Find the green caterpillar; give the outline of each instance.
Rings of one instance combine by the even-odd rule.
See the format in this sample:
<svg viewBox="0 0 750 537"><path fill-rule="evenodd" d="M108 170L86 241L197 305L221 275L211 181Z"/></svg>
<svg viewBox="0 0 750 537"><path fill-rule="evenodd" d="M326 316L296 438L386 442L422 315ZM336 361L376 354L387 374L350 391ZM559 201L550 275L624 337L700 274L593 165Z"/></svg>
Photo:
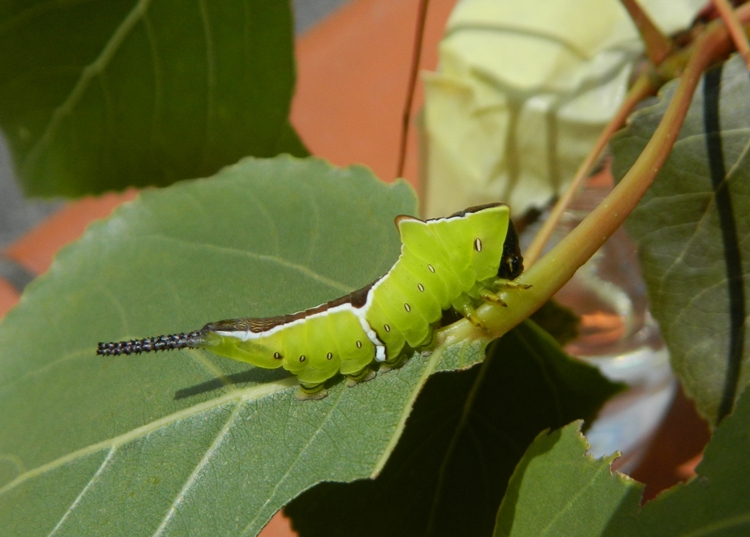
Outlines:
<svg viewBox="0 0 750 537"><path fill-rule="evenodd" d="M403 214L395 219L402 242L400 257L388 273L366 287L317 307L293 314L268 318L247 318L213 322L196 331L121 342L99 343L97 355L116 355L186 348L205 348L217 354L268 369L283 367L298 377L301 398L325 397L324 383L338 373L348 376L351 384L373 378L372 361L381 362L381 369L399 366L406 347L417 348L430 343L435 325L449 307L479 326L474 307L484 301L505 305L496 292L504 287L520 287L511 281L524 271L517 234L510 219L508 205L497 203L469 208L448 217L423 221Z"/></svg>

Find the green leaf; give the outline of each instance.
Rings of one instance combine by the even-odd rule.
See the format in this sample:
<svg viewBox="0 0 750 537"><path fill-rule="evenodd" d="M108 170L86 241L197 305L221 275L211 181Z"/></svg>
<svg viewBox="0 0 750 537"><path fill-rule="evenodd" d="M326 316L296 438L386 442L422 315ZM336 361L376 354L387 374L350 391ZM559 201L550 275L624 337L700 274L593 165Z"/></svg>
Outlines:
<svg viewBox="0 0 750 537"><path fill-rule="evenodd" d="M323 483L294 500L285 510L302 536L340 536L489 535L508 480L525 449L541 429L560 426L575 418L591 418L606 399L621 388L603 378L596 369L567 357L552 339L531 322L525 322L491 345L483 365L458 373L447 373L432 376L417 400L403 436L381 474L373 481L366 480L350 484Z"/></svg>
<svg viewBox="0 0 750 537"><path fill-rule="evenodd" d="M651 188L628 220L628 229L637 243L651 302L651 309L660 325L671 354L672 364L686 391L696 402L699 412L715 423L728 413L742 390L750 381L750 348L745 327L750 296L750 242L743 239L750 235L750 169L747 152L750 141L750 83L742 58L735 56L723 65L708 72L696 93L674 148ZM613 141L614 171L621 178L640 153L660 120L677 83L666 85L661 100L635 114L626 130Z"/></svg>
<svg viewBox="0 0 750 537"><path fill-rule="evenodd" d="M106 358L95 356L96 342L188 330L222 318L282 314L316 305L364 285L384 273L399 255L399 240L392 218L415 210L415 195L403 181L385 186L363 168L336 169L322 161L281 157L270 160L245 160L208 180L189 181L161 190L146 191L107 220L93 224L81 240L60 252L49 272L31 283L18 306L0 322L0 525L3 535L152 535L156 533L203 535L253 535L285 502L323 479L350 480L370 476L381 468L398 438L415 396L441 354L410 359L403 368L351 389L338 379L322 402L297 402L295 381L282 370L266 371L200 351Z"/></svg>
<svg viewBox="0 0 750 537"><path fill-rule="evenodd" d="M620 473L611 474L610 465L615 455L598 461L585 453L589 444L580 432L581 422L576 422L551 432L547 431L540 433L526 452L511 478L506 495L498 512L494 535L498 537L519 537L549 535L580 536L593 537L602 534L609 524L617 525L627 522L627 517L635 513L638 507L643 486ZM637 532L629 535L642 535Z"/></svg>
<svg viewBox="0 0 750 537"><path fill-rule="evenodd" d="M637 535L645 537L698 536L746 536L750 531L750 464L747 455L750 444L750 393L746 392L739 400L734 413L725 419L716 430L696 471L698 476L685 485L680 484L663 493L640 509L639 505L641 485L618 473L611 475L609 467L612 459L594 460L584 453L588 445L577 431L578 425L573 423L561 430L541 434L527 452L511 480L506 497L498 513L497 536L529 536L546 535L628 537Z"/></svg>
<svg viewBox="0 0 750 537"><path fill-rule="evenodd" d="M635 532L620 531L619 535L650 535L654 536L687 535L737 536L750 534L750 460L747 455L750 450L750 392L746 391L738 400L734 413L721 422L704 452L703 459L696 469L697 477L686 485L679 485L660 495L653 501L645 505Z"/></svg>
<svg viewBox="0 0 750 537"><path fill-rule="evenodd" d="M307 153L287 120L294 83L292 18L288 2L212 2L204 0L187 4L173 0L111 0L80 2L7 2L0 9L0 123L12 148L17 173L28 195L78 195L130 186L165 185L181 179L208 175L246 155L272 156L284 151L303 156Z"/></svg>

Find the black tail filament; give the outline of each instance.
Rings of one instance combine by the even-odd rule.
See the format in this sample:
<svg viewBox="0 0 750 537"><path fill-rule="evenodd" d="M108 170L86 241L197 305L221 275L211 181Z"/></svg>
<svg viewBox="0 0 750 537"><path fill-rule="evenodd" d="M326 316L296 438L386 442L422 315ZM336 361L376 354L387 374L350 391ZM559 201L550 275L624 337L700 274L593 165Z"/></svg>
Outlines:
<svg viewBox="0 0 750 537"><path fill-rule="evenodd" d="M158 336L136 340L113 342L100 342L98 345L97 354L104 356L112 356L138 354L146 352L153 352L187 348L197 348L204 340L204 330L199 330L188 333L184 333Z"/></svg>

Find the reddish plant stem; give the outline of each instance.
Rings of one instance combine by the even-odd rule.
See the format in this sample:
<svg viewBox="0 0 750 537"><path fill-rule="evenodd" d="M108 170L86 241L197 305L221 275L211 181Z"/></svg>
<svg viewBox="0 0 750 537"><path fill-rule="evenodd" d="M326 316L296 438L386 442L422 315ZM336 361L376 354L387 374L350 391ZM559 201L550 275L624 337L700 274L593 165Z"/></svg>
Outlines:
<svg viewBox="0 0 750 537"><path fill-rule="evenodd" d="M635 207L651 184L667 158L678 135L691 102L693 94L705 69L716 60L726 55L732 49L727 29L720 23L711 23L698 39L676 90L659 125L638 158L620 182L598 207L591 212L581 223L548 253L517 279L517 283L534 285L529 290L504 292L502 296L508 305L507 309L492 305L483 305L478 311L479 317L488 330L483 336L490 338L500 336L534 312L570 279L573 275L602 245L621 224ZM479 336L478 330L463 319L441 331L440 342ZM750 16L750 4L738 10L738 16L742 10L741 20Z"/></svg>
<svg viewBox="0 0 750 537"><path fill-rule="evenodd" d="M593 212L545 257L545 261L557 267L557 276L551 274L550 283L543 286L551 293L565 283L580 266L593 255L633 210L651 184L667 158L679 133L696 88L704 71L715 59L729 53L730 45L726 28L716 25L700 37L669 105L659 125L639 157L617 186ZM532 266L525 279L531 280L534 270Z"/></svg>
<svg viewBox="0 0 750 537"><path fill-rule="evenodd" d="M531 244L524 254L524 261L527 268L531 266L540 255L564 212L577 192L579 187L587 177L598 158L612 136L624 123L636 104L656 90L652 82L652 77L645 73L635 81L615 115L606 126L600 135L591 151L579 167L571 183L556 204Z"/></svg>
<svg viewBox="0 0 750 537"><path fill-rule="evenodd" d="M421 57L422 46L429 0L420 0L418 8L417 25L412 60L407 91L407 96L402 116L402 121L398 165L397 167L396 178L402 177L404 172L408 140L408 130L411 117L411 113Z"/></svg>
<svg viewBox="0 0 750 537"><path fill-rule="evenodd" d="M750 45L746 34L739 20L735 15L732 5L726 0L713 0L713 4L724 22L728 30L735 47L743 58L748 69L750 69Z"/></svg>
<svg viewBox="0 0 750 537"><path fill-rule="evenodd" d="M658 66L669 54L673 47L672 41L659 30L635 0L620 0L629 13L641 36L641 38L646 47L646 54L653 65Z"/></svg>

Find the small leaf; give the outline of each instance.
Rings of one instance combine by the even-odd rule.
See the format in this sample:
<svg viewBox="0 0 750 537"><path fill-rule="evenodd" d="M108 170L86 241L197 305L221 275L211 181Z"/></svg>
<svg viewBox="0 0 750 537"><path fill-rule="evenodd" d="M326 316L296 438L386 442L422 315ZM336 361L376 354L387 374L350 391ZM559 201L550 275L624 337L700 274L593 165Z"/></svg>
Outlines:
<svg viewBox="0 0 750 537"><path fill-rule="evenodd" d="M166 185L181 179L208 175L244 156L272 156L285 151L300 155L307 153L287 120L295 77L293 53L292 19L289 2L260 2L245 0L238 2L194 2L113 0L106 2L6 2L0 12L0 122L12 149L17 172L28 195L79 195L129 186Z"/></svg>
<svg viewBox="0 0 750 537"><path fill-rule="evenodd" d="M610 468L614 456L599 460L585 454L589 444L580 432L581 422L574 422L560 429L540 433L526 452L511 478L506 495L498 512L494 536L499 537L554 535L595 537L602 534L608 525L635 513L638 509L642 486L619 472L612 475ZM618 509L622 510L616 518L612 516Z"/></svg>
<svg viewBox="0 0 750 537"><path fill-rule="evenodd" d="M723 65L708 72L698 88L674 148L651 188L628 220L628 230L637 242L653 313L660 325L671 354L673 368L702 414L715 423L730 412L736 399L750 380L750 352L745 325L749 309L750 242L745 239L750 235L750 171L747 150L750 140L750 82L743 60L737 55ZM627 129L613 141L615 176L621 178L640 153L660 120L677 83L666 85L660 101L636 113Z"/></svg>
<svg viewBox="0 0 750 537"><path fill-rule="evenodd" d="M403 436L381 474L373 481L366 480L350 484L324 483L303 494L285 509L302 536L338 536L489 535L508 480L525 449L541 429L561 426L574 418L591 418L606 399L620 389L599 375L598 370L565 356L552 339L532 323L527 321L488 347L488 357L482 365L459 373L439 374L431 377L416 403Z"/></svg>
<svg viewBox="0 0 750 537"><path fill-rule="evenodd" d="M639 504L641 485L618 473L612 475L609 468L612 457L596 461L584 453L588 445L578 432L578 424L571 424L561 430L541 434L528 450L512 477L506 497L498 513L495 536L530 536L545 535L627 537L633 536L658 537L710 535L733 536L747 535L750 530L750 464L747 453L750 448L750 393L746 393L739 399L734 413L725 419L716 430L704 453L703 460L696 469L698 476L685 485L680 484L663 493L640 509Z"/></svg>

